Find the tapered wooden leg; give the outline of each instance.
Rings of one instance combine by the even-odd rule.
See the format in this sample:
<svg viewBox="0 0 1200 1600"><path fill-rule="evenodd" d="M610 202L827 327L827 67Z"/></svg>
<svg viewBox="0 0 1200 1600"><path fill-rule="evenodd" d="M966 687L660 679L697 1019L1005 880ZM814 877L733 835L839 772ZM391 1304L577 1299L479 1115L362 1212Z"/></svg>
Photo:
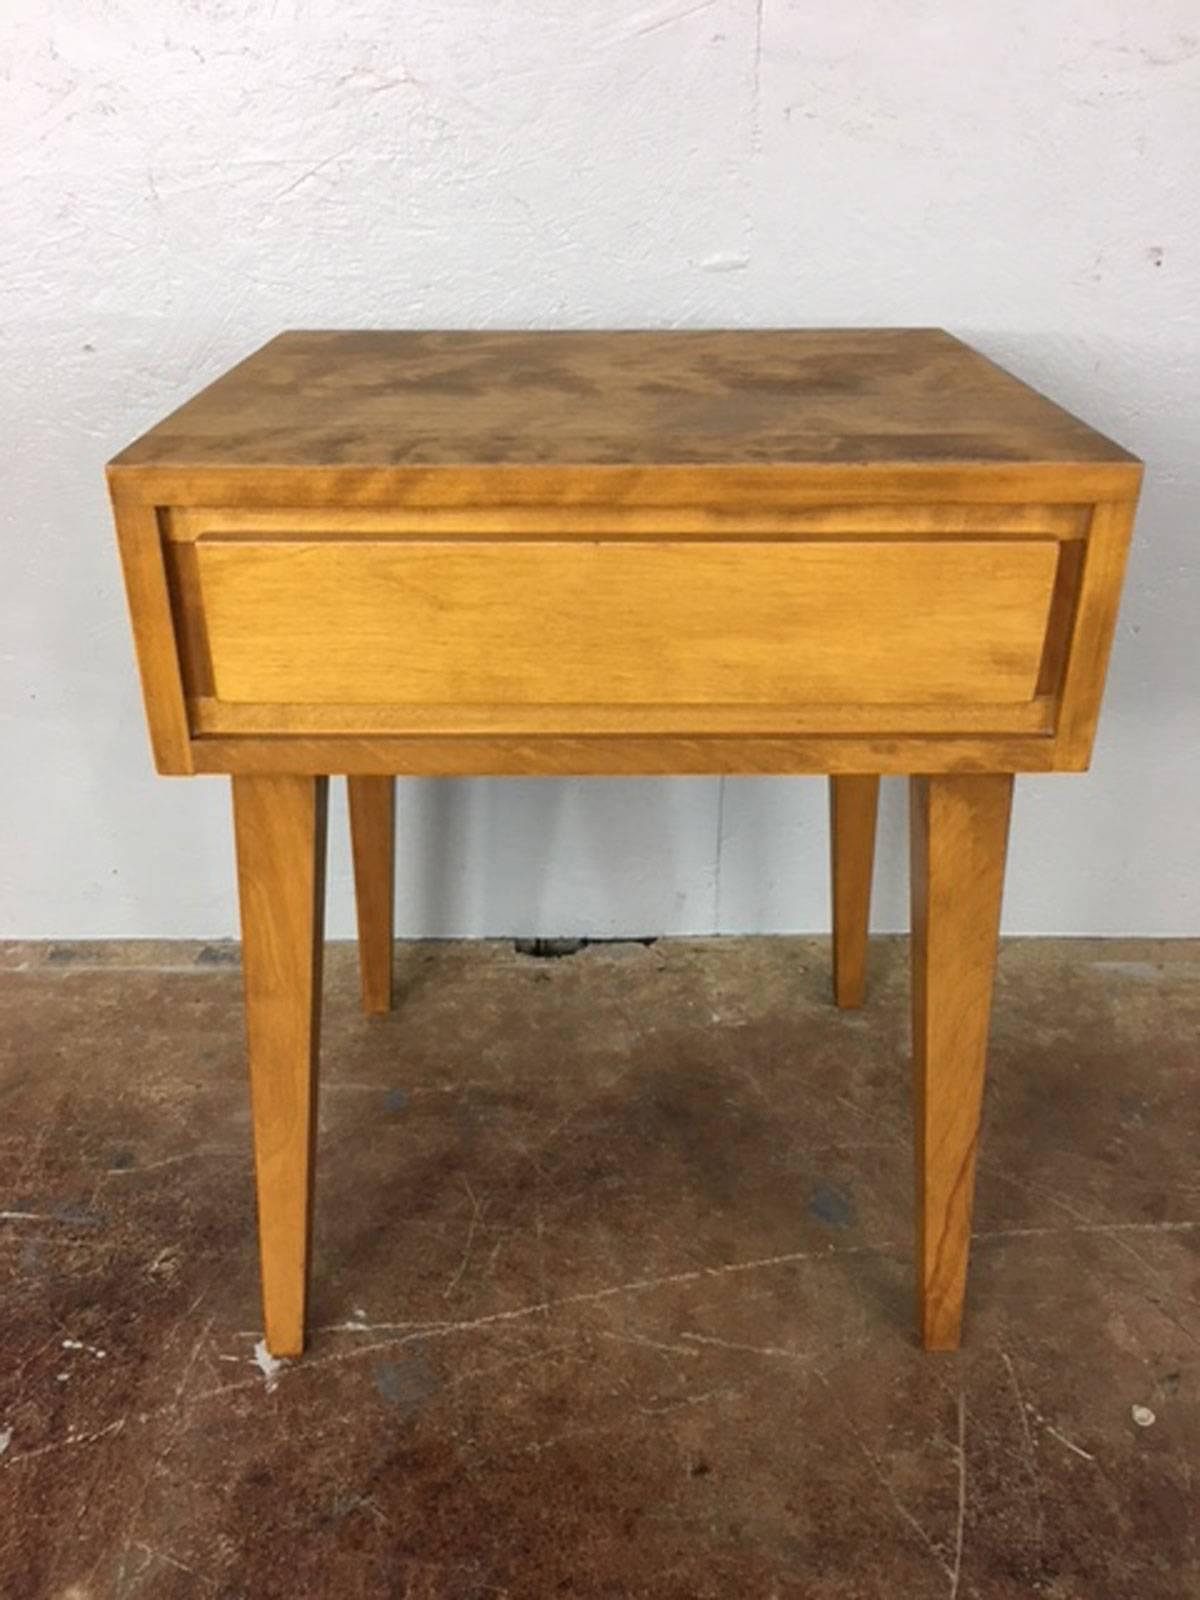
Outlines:
<svg viewBox="0 0 1200 1600"><path fill-rule="evenodd" d="M928 1350L955 1349L959 1342L968 1261L976 1159L1013 780L1007 775L947 775L911 780L913 1048L916 1143L916 1249L918 1316L922 1342Z"/></svg>
<svg viewBox="0 0 1200 1600"><path fill-rule="evenodd" d="M324 899L327 779L292 775L245 775L232 778L242 930L242 954L255 1147L261 1268L267 1349L276 1357L300 1355L304 1342L313 1199Z"/></svg>
<svg viewBox="0 0 1200 1600"><path fill-rule="evenodd" d="M831 868L833 911L833 986L836 1005L845 1009L862 1006L865 996L865 973L879 788L878 776L834 776L829 779L830 805Z"/></svg>
<svg viewBox="0 0 1200 1600"><path fill-rule="evenodd" d="M391 777L361 776L347 778L356 899L362 1000L365 1012L384 1013L391 1009L393 988L395 817L395 780Z"/></svg>

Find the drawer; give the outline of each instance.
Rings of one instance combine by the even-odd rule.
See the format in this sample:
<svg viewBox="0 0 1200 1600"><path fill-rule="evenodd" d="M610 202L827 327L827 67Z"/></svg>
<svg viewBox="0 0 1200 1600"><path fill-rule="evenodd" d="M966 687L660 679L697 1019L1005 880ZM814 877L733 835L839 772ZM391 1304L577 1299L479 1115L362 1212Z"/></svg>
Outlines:
<svg viewBox="0 0 1200 1600"><path fill-rule="evenodd" d="M221 725L211 703L231 707L228 726L239 726L236 707L311 707L316 727L332 725L319 708L442 707L445 726L456 726L451 709L462 708L464 727L487 708L538 708L585 732L590 708L679 708L678 726L688 726L684 708L823 707L997 707L998 726L1035 698L1061 546L1054 538L879 539L531 540L219 536L195 541L195 609L206 647L210 726Z"/></svg>

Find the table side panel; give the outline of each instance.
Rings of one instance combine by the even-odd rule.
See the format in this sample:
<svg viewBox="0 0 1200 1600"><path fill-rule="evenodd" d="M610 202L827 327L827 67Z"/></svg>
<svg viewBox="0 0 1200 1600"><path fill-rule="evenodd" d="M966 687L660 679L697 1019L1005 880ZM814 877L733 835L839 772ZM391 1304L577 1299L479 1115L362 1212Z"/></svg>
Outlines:
<svg viewBox="0 0 1200 1600"><path fill-rule="evenodd" d="M193 770L191 729L184 680L186 668L181 658L179 637L174 618L172 592L156 510L126 493L118 483L110 479L110 493L147 722L156 769L163 774L187 774Z"/></svg>
<svg viewBox="0 0 1200 1600"><path fill-rule="evenodd" d="M1061 766L1068 770L1085 770L1091 758L1121 597L1124 573L1137 508L1134 501L1099 502L1092 513L1079 580L1070 638L1063 653L1063 673L1058 733Z"/></svg>

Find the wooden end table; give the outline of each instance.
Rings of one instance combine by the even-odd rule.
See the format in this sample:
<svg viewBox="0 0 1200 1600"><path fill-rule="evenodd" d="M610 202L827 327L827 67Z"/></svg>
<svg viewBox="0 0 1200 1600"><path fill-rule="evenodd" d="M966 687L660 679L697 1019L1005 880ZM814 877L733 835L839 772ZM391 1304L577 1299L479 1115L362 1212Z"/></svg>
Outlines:
<svg viewBox="0 0 1200 1600"><path fill-rule="evenodd" d="M233 788L267 1347L281 1357L303 1349L313 1195L327 774L348 775L365 1007L391 1005L394 775L830 774L835 999L861 1004L879 774L911 776L918 1325L926 1348L954 1348L960 1336L994 962L1014 773L1085 769L1092 745L1141 473L1136 459L941 330L680 333L289 332L269 343L117 456L109 475L153 750L159 772L230 774Z"/></svg>

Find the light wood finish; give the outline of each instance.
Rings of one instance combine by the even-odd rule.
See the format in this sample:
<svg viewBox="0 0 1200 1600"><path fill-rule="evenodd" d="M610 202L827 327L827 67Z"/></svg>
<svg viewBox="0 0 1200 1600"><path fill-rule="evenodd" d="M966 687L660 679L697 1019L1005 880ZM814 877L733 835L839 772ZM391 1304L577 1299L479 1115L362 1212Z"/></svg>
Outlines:
<svg viewBox="0 0 1200 1600"><path fill-rule="evenodd" d="M829 784L831 857L833 976L834 999L839 1007L849 1009L860 1007L865 1000L867 947L880 779L876 775L831 777Z"/></svg>
<svg viewBox="0 0 1200 1600"><path fill-rule="evenodd" d="M232 783L242 929L242 954L256 1162L260 1251L267 1348L275 1356L297 1356L303 1349L310 1256L317 1117L317 1088L321 990L327 787L325 777L235 776Z"/></svg>
<svg viewBox="0 0 1200 1600"><path fill-rule="evenodd" d="M114 484L112 500L127 597L137 655L144 705L157 770L184 774L193 770L190 736L170 595L155 511Z"/></svg>
<svg viewBox="0 0 1200 1600"><path fill-rule="evenodd" d="M950 335L936 329L771 330L732 332L289 332L278 337L200 393L115 459L119 468L324 470L405 475L502 467L534 472L567 467L848 467L858 474L892 464L979 472L980 467L1129 465L1129 454Z"/></svg>
<svg viewBox="0 0 1200 1600"><path fill-rule="evenodd" d="M663 771L641 739L689 740L688 771L725 771L743 738L763 760L763 738L819 736L829 772L863 770L863 740L889 742L880 771L955 770L959 752L928 740L946 734L995 738L968 758L1023 770L1079 770L1088 762L1140 465L1125 451L938 329L760 333L558 334L293 333L272 341L117 457L110 469L160 771L291 769L316 746L324 771L357 752L363 776L378 770L382 738L517 737L493 762L483 743L464 747L447 770L561 772L581 736L585 771ZM687 544L677 609L695 622L705 573L736 563L730 629L695 634L697 658L667 692L702 696L689 704L638 701L655 661L648 645L632 663L644 679L613 700L588 700L545 665L535 701L516 704L481 673L472 688L491 697L452 704L404 698L386 684L351 682L346 699L294 675L315 642L298 629L280 650L264 650L209 610L201 564L235 562L215 602L236 620L251 608L270 637L282 619L252 603L246 545L312 546L356 618L362 607L340 580L376 558L355 547L394 542L436 548L439 567L451 542L493 576L538 555L615 574L628 556L610 630L588 622L597 650L625 661L616 611L635 626L643 545ZM842 563L873 573L881 544L912 552L913 562L867 601L870 614L827 656L820 625L808 645L741 660L736 626L762 620L755 562ZM935 707L918 687L927 670L895 607L939 553L934 589L972 611L973 682L954 671L963 630L953 617ZM1028 602L992 609L984 585L961 568L964 548L995 543L997 562L1023 542L1054 547L1055 579L1009 576ZM510 631L500 610L491 620L510 653L536 599L505 583ZM396 596L374 594L365 605L382 626L383 676L390 679L400 641L386 623ZM999 640L998 699L986 666L993 623L1020 636ZM889 636L902 642L889 676L875 670ZM453 625L441 648L460 671L462 638ZM796 750L781 747L781 771L809 770ZM813 690L798 681L812 657L826 676ZM474 585L481 604L495 591L491 579ZM1028 688L1035 631L1040 662ZM502 649L494 672L513 677ZM422 560L409 549L380 559ZM549 676L560 699L540 697Z"/></svg>
<svg viewBox="0 0 1200 1600"><path fill-rule="evenodd" d="M909 774L915 767L924 772L1050 771L1054 768L1055 744L1046 738L956 736L854 737L763 737L583 736L491 737L471 734L406 737L365 734L360 736L216 737L193 741L196 772L311 772L319 765L341 773L441 777L486 776L820 775L848 773Z"/></svg>
<svg viewBox="0 0 1200 1600"><path fill-rule="evenodd" d="M1066 671L1063 689L1059 741L1065 766L1084 768L1090 759L1116 621L1126 560L1132 534L1135 506L1130 502L1098 504L1093 513L1083 560L1083 573L1071 637L1066 646Z"/></svg>
<svg viewBox="0 0 1200 1600"><path fill-rule="evenodd" d="M913 1042L916 1172L918 1318L922 1342L930 1350L955 1349L959 1343L965 1291L988 1034L1013 783L1011 774L913 778L911 785L911 839Z"/></svg>
<svg viewBox="0 0 1200 1600"><path fill-rule="evenodd" d="M918 1274L924 1342L944 1348L958 1339L1011 774L1085 769L1091 755L1142 467L1135 457L939 329L711 333L287 333L272 341L117 456L108 470L155 761L160 772L234 775L269 1343L277 1354L300 1348L311 1187L324 773L349 775L366 1007L390 1001L394 775L829 774L837 1002L862 1001L878 776L913 773L914 998L919 1160Z"/></svg>
<svg viewBox="0 0 1200 1600"><path fill-rule="evenodd" d="M595 500L470 505L400 504L374 509L297 505L168 506L161 513L162 536L171 545L189 545L201 539L363 540L538 539L618 542L626 539L745 540L868 537L872 540L927 538L1083 540L1087 535L1091 505L961 503L912 500L807 504L800 484L797 496L775 505L713 504L698 498L682 504L664 504L651 494L644 503Z"/></svg>
<svg viewBox="0 0 1200 1600"><path fill-rule="evenodd" d="M193 728L198 735L254 735L451 736L459 734L496 736L579 735L591 728L603 733L616 727L626 735L810 735L1053 734L1057 703L1046 694L1025 702L915 705L846 703L595 705L586 703L445 705L235 703L205 695L187 701Z"/></svg>
<svg viewBox="0 0 1200 1600"><path fill-rule="evenodd" d="M716 460L687 466L517 465L349 467L313 463L308 469L274 466L202 466L138 464L124 453L109 464L109 483L131 498L161 510L188 505L276 511L280 508L390 513L399 510L470 513L482 506L536 512L543 518L552 508L578 518L581 508L603 505L645 517L650 511L687 512L700 519L696 507L707 507L704 517L786 515L796 507L886 503L1008 506L1053 505L1074 507L1102 500L1136 500L1142 475L1140 463L1126 455L1073 462L1012 458L1007 461L921 462L881 456L875 464L723 464Z"/></svg>
<svg viewBox="0 0 1200 1600"><path fill-rule="evenodd" d="M496 544L202 541L197 550L216 696L223 701L462 706L571 705L580 731L603 731L613 718L589 716L589 706L785 705L796 702L1007 704L1032 700L1036 687L1058 557L1053 542L769 544Z"/></svg>
<svg viewBox="0 0 1200 1600"><path fill-rule="evenodd" d="M394 897L395 848L395 778L359 776L348 778L348 801L356 900L360 972L363 1007L368 1014L382 1014L391 1010L393 994Z"/></svg>
<svg viewBox="0 0 1200 1600"><path fill-rule="evenodd" d="M1056 707L1062 689L1066 658L1071 639L1082 581L1083 563L1087 546L1083 537L1062 540L1058 546L1058 564L1037 686L1039 700L1048 700Z"/></svg>

